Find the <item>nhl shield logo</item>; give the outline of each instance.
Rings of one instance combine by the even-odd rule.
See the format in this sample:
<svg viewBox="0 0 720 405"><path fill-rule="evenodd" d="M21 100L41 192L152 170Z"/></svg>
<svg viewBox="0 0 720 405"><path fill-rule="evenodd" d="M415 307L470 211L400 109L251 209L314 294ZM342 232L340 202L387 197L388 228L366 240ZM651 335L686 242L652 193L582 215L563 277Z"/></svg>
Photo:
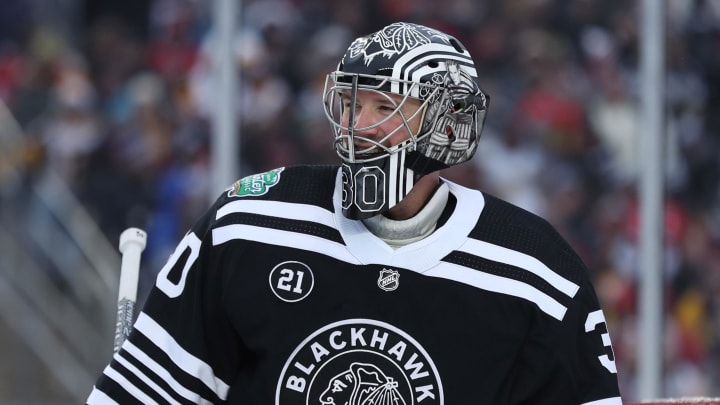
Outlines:
<svg viewBox="0 0 720 405"><path fill-rule="evenodd" d="M393 291L397 289L399 285L399 279L400 275L398 271L383 268L380 272L378 280L378 285L382 290L387 291Z"/></svg>

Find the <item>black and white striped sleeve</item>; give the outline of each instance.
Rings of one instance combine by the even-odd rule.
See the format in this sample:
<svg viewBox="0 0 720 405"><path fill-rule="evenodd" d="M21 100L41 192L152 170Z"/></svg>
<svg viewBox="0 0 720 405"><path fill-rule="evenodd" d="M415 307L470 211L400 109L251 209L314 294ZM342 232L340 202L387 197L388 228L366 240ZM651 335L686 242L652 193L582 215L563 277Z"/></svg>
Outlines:
<svg viewBox="0 0 720 405"><path fill-rule="evenodd" d="M87 404L131 403L204 404L222 403L227 399L230 382L243 362L243 351L240 342L223 310L223 252L213 247L209 232L212 214L208 213L181 241L159 274L143 309L139 314L131 334L103 371L87 400Z"/></svg>

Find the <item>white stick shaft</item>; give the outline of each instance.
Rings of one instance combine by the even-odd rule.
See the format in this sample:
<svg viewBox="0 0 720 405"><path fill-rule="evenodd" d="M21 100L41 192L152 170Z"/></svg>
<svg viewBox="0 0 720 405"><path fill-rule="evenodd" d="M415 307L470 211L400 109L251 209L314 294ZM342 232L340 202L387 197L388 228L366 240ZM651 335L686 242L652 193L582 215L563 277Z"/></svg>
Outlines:
<svg viewBox="0 0 720 405"><path fill-rule="evenodd" d="M143 246L133 242L128 244L122 255L121 270L119 289L118 301L124 299L128 299L132 301L136 301L139 276L140 259Z"/></svg>
<svg viewBox="0 0 720 405"><path fill-rule="evenodd" d="M119 351L124 341L129 335L132 328L134 316L134 306L136 301L139 276L141 254L146 245L146 233L138 228L128 228L121 234L120 238L119 249L122 255L120 280L119 283L118 306L115 339L114 342L114 352Z"/></svg>

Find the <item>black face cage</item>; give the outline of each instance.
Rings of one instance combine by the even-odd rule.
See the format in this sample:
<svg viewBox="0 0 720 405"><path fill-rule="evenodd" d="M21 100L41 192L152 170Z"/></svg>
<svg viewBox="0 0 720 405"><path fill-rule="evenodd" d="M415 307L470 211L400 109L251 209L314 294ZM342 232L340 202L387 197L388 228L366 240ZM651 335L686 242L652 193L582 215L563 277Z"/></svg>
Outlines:
<svg viewBox="0 0 720 405"><path fill-rule="evenodd" d="M356 74L337 71L327 74L323 95L324 110L335 136L334 147L338 155L347 163L362 163L378 160L405 149L415 150L419 142L429 135L441 110L435 106L427 108L434 103L443 101L443 88L434 84L423 84L411 81L404 81L382 76ZM356 104L355 99L358 91L369 91L381 95L394 106L395 110L380 121L365 127L355 127L354 107ZM381 139L375 140L356 133L369 130L381 125L397 115L401 118L401 124ZM405 128L409 134L409 139L395 146L390 146L386 144L391 135ZM417 111L407 117L401 112L403 105L410 99L420 100L421 104ZM348 125L343 124L344 105L341 97L349 97ZM409 121L419 116L421 124L419 130L416 134L411 131ZM402 97L399 103L388 95L396 94ZM370 145L361 148L356 145ZM432 114L426 113L432 110ZM399 93L394 90L400 89Z"/></svg>

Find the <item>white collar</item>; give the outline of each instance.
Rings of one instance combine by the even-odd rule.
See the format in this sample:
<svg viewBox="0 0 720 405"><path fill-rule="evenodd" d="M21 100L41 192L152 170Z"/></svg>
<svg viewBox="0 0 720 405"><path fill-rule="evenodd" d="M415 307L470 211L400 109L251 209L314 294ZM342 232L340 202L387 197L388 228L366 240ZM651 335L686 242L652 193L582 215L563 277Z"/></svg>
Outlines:
<svg viewBox="0 0 720 405"><path fill-rule="evenodd" d="M452 251L460 248L474 227L484 208L484 198L481 192L468 189L445 179L440 180L449 187L449 192L456 197L456 207L443 226L438 228L421 240L393 249L385 242L369 231L362 221L347 219L342 213L342 201L343 183L341 170L338 169L333 203L334 207L333 221L341 235L348 253L360 264L379 264L423 271L434 265Z"/></svg>
<svg viewBox="0 0 720 405"><path fill-rule="evenodd" d="M366 219L362 221L369 231L392 247L398 248L425 238L433 232L437 226L437 222L446 206L449 194L449 189L446 183L441 183L431 198L421 210L414 216L405 220L395 220L388 218L383 215L379 215Z"/></svg>

